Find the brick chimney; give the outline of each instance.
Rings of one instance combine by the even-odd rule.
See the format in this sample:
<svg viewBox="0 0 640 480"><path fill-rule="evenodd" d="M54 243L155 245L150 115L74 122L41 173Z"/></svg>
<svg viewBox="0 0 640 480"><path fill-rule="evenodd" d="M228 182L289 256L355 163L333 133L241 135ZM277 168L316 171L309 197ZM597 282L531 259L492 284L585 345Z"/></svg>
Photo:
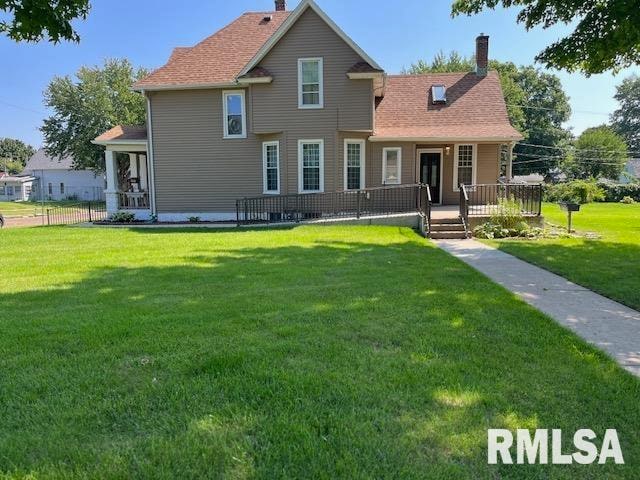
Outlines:
<svg viewBox="0 0 640 480"><path fill-rule="evenodd" d="M286 0L275 0L275 10L278 11L286 11Z"/></svg>
<svg viewBox="0 0 640 480"><path fill-rule="evenodd" d="M488 58L489 40L489 36L485 35L482 32L476 39L476 74L480 76L486 76L488 69Z"/></svg>

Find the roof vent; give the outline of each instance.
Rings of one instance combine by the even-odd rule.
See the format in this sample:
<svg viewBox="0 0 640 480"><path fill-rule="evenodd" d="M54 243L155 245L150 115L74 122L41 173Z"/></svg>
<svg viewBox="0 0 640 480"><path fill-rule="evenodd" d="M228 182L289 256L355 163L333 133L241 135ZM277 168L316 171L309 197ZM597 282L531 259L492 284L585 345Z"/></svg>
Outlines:
<svg viewBox="0 0 640 480"><path fill-rule="evenodd" d="M263 22L270 22L272 19L273 18L272 15L267 15L269 16L264 16L263 18Z"/></svg>
<svg viewBox="0 0 640 480"><path fill-rule="evenodd" d="M432 104L446 104L446 89L445 85L440 84L438 85L434 85L431 87L432 99Z"/></svg>

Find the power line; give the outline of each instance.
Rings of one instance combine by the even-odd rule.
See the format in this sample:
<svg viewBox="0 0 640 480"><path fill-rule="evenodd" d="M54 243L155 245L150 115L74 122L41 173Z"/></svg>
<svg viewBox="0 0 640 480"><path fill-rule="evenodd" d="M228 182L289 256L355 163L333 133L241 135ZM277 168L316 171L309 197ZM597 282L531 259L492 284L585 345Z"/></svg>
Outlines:
<svg viewBox="0 0 640 480"><path fill-rule="evenodd" d="M567 147L562 147L552 146L533 144L523 142L519 142L516 144L520 145L540 148L556 150L575 152L594 152L603 154L610 153L621 153L621 151L612 150L594 149L579 149L571 146ZM636 154L640 155L640 151L632 151L626 150L625 153L628 154Z"/></svg>
<svg viewBox="0 0 640 480"><path fill-rule="evenodd" d="M8 102L1 100L0 99L0 104L1 104L14 108L26 111L40 115L47 115L47 113L30 108L29 107L25 107Z"/></svg>
<svg viewBox="0 0 640 480"><path fill-rule="evenodd" d="M538 110L549 111L557 111L557 109L546 107L539 107L531 106L516 104L507 104L507 106ZM572 108L571 113L581 113L593 115L598 115L609 116L611 113L582 110L573 110Z"/></svg>

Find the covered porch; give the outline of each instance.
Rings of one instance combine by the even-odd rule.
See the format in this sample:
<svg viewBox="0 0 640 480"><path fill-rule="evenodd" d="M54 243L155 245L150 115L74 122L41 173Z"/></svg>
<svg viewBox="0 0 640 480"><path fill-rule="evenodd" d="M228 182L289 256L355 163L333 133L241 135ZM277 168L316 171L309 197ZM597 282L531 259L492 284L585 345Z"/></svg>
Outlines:
<svg viewBox="0 0 640 480"><path fill-rule="evenodd" d="M117 126L95 139L93 143L105 146L105 165L107 185L105 192L107 213L111 215L119 211L124 211L134 213L137 219L149 219L152 213L151 182L151 172L148 159L148 151L146 127L135 127Z"/></svg>

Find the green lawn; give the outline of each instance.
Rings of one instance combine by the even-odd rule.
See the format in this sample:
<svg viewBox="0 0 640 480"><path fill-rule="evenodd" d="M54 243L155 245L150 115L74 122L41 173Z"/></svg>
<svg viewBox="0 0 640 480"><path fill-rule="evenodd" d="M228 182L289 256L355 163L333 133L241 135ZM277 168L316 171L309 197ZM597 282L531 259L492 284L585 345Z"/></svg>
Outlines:
<svg viewBox="0 0 640 480"><path fill-rule="evenodd" d="M0 201L0 213L6 218L32 216L38 216L43 214L43 204L39 202L18 202ZM59 206L63 206L74 205L82 202L76 201L48 201L44 203L44 212L48 208L53 208Z"/></svg>
<svg viewBox="0 0 640 480"><path fill-rule="evenodd" d="M592 232L598 234L601 238L593 240L585 238L552 239L524 241L520 240L502 240L489 242L502 250L561 275L575 282L636 309L640 309L640 204L630 205L610 203L594 203L582 206L581 211L573 214L573 228L582 233ZM548 222L566 226L566 214L555 204L544 204L543 213Z"/></svg>
<svg viewBox="0 0 640 480"><path fill-rule="evenodd" d="M392 227L305 227L291 229L243 231L82 229L58 227L1 231L3 248L0 284L0 476L39 478L491 478L640 478L640 382L606 357L484 277L407 229ZM606 428L618 428L626 466L487 466L487 428L563 428L567 445L578 428L591 428L601 436Z"/></svg>

